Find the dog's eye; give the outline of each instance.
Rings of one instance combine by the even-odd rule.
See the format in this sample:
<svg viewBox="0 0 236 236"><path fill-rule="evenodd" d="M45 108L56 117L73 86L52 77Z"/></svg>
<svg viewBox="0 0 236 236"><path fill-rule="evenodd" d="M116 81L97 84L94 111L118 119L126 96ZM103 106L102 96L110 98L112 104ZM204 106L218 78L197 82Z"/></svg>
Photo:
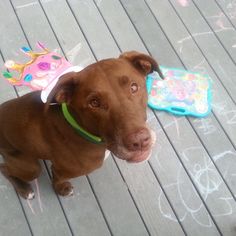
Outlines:
<svg viewBox="0 0 236 236"><path fill-rule="evenodd" d="M93 98L89 101L89 105L93 108L99 108L101 104L100 101L100 99L98 98Z"/></svg>
<svg viewBox="0 0 236 236"><path fill-rule="evenodd" d="M139 87L137 83L133 82L132 81L130 88L130 90L132 94L136 93L139 89Z"/></svg>

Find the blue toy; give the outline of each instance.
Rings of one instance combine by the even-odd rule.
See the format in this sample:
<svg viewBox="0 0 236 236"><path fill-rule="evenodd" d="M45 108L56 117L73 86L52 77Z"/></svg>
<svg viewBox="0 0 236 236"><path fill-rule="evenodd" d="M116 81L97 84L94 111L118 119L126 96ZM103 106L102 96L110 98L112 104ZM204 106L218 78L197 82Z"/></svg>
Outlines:
<svg viewBox="0 0 236 236"><path fill-rule="evenodd" d="M167 111L172 113L176 115L188 115L198 117L205 117L210 113L211 109L211 101L212 99L210 78L197 73L188 72L184 70L179 69L169 68L161 66L161 70L165 78L164 80L160 78L159 74L155 72L147 76L147 88L149 97L148 100L148 105L154 109Z"/></svg>

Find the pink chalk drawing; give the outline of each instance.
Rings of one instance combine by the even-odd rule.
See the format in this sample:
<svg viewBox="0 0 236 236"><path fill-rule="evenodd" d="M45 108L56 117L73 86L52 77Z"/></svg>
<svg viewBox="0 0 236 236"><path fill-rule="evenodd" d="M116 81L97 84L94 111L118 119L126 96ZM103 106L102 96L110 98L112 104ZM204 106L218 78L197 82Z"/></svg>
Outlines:
<svg viewBox="0 0 236 236"><path fill-rule="evenodd" d="M178 0L178 2L182 7L186 7L189 6L189 0Z"/></svg>
<svg viewBox="0 0 236 236"><path fill-rule="evenodd" d="M222 29L225 28L224 24L221 19L219 19L216 21L216 25L220 28Z"/></svg>

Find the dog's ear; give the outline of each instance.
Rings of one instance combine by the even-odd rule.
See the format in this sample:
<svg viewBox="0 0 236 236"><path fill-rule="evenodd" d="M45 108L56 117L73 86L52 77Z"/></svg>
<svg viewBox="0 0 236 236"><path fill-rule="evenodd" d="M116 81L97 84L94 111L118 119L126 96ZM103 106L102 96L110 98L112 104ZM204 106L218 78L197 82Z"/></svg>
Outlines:
<svg viewBox="0 0 236 236"><path fill-rule="evenodd" d="M134 51L129 51L131 52L126 52L121 54L119 58L122 58L127 60L138 70L145 76L154 71L157 71L162 79L164 79L164 77L160 69L158 64L155 59L154 60L151 56Z"/></svg>
<svg viewBox="0 0 236 236"><path fill-rule="evenodd" d="M77 75L77 73L75 72L70 72L65 74L60 77L57 83L50 93L47 99L47 104L54 103L58 103L60 104L66 102L64 103L68 103L70 102L73 95L74 90L75 86L75 79Z"/></svg>

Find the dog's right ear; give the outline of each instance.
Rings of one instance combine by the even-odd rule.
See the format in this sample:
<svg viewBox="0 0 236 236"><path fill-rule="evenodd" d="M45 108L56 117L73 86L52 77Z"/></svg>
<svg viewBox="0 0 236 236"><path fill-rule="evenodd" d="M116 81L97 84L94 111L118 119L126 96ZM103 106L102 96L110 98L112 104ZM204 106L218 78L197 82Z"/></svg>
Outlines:
<svg viewBox="0 0 236 236"><path fill-rule="evenodd" d="M51 103L56 103L61 104L65 102L66 104L70 103L72 97L74 92L75 84L75 78L77 77L77 73L75 72L70 72L65 74L60 77L57 83L50 93L47 99L47 105L49 105Z"/></svg>
<svg viewBox="0 0 236 236"><path fill-rule="evenodd" d="M157 71L161 78L164 79L164 77L158 64L156 60L150 56L136 51L127 51L129 52L125 52L120 55L119 58L124 59L128 61L140 72L144 75L146 76L154 71Z"/></svg>

